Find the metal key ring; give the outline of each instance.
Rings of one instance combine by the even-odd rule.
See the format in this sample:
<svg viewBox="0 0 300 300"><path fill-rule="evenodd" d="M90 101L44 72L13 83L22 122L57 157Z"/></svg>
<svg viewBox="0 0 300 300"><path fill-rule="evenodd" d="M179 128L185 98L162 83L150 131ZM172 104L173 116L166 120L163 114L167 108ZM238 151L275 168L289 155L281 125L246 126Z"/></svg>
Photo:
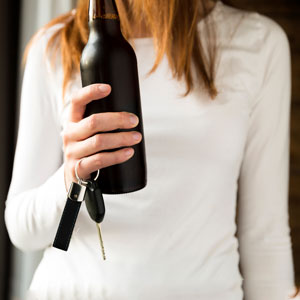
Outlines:
<svg viewBox="0 0 300 300"><path fill-rule="evenodd" d="M79 184L83 184L87 185L88 183L89 182L85 181L79 177L77 170L78 167L80 163L83 159L84 158L80 159L81 160L77 161L75 168L75 174ZM100 173L100 169L98 169L97 172L97 174L95 178L94 179L95 182L99 176Z"/></svg>

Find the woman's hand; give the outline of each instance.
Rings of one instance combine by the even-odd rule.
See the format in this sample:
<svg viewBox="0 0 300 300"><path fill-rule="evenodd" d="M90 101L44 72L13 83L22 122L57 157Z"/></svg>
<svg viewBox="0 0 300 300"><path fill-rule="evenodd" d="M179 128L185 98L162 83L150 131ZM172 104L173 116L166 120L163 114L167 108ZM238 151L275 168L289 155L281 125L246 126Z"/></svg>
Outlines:
<svg viewBox="0 0 300 300"><path fill-rule="evenodd" d="M110 93L111 89L109 85L105 84L93 84L81 89L72 96L69 118L63 132L63 138L65 167L64 171L66 191L67 191L72 181L77 182L75 171L75 166L78 160L84 158L79 165L77 171L80 178L85 179L89 179L91 173L99 169L124 162L133 156L135 149L128 147L117 151L96 153L103 150L135 145L141 141L142 137L141 133L136 131L113 133L107 133L95 134L98 132L110 131L118 129L128 129L136 127L139 121L137 116L128 112L109 112L94 114L83 119L86 105L94 100L100 101Z"/></svg>

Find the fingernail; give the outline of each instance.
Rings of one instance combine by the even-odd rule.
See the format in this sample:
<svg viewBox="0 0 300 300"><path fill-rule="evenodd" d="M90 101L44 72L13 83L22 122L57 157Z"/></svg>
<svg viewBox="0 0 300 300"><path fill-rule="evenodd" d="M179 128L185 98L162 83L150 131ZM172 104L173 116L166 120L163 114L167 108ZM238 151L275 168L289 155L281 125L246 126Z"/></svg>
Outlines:
<svg viewBox="0 0 300 300"><path fill-rule="evenodd" d="M127 156L131 156L133 154L134 150L131 148L125 150L125 155Z"/></svg>
<svg viewBox="0 0 300 300"><path fill-rule="evenodd" d="M133 114L131 114L130 117L130 123L133 125L137 124L139 120L138 117Z"/></svg>
<svg viewBox="0 0 300 300"><path fill-rule="evenodd" d="M106 84L102 84L99 86L99 90L102 92L108 92L110 88L110 86Z"/></svg>
<svg viewBox="0 0 300 300"><path fill-rule="evenodd" d="M137 132L135 133L133 133L133 139L137 141L141 139L141 134Z"/></svg>

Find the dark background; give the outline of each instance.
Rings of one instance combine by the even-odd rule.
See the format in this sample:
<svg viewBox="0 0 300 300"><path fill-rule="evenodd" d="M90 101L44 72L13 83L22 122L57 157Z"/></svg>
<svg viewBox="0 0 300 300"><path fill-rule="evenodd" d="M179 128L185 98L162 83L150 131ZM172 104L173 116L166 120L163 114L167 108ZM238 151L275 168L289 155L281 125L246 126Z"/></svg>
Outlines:
<svg viewBox="0 0 300 300"><path fill-rule="evenodd" d="M17 87L18 53L19 28L20 10L20 0L8 1L0 0L0 39L1 43L0 48L0 299L6 300L9 290L11 248L4 224L3 216L4 214L4 206L10 181L14 156L15 142L16 106Z"/></svg>
<svg viewBox="0 0 300 300"><path fill-rule="evenodd" d="M0 133L0 221L0 299L8 299L10 271L11 247L4 224L4 205L8 190L11 177L16 137L15 134L15 129L17 118L17 104L18 56L20 5L21 0L15 0L13 1L0 1L0 39L1 43L0 50ZM256 11L271 17L281 25L288 35L291 47L292 59L293 84L292 93L291 128L291 149L290 172L290 220L296 276L296 283L300 286L300 170L300 0L225 0L222 2L227 3L239 8Z"/></svg>

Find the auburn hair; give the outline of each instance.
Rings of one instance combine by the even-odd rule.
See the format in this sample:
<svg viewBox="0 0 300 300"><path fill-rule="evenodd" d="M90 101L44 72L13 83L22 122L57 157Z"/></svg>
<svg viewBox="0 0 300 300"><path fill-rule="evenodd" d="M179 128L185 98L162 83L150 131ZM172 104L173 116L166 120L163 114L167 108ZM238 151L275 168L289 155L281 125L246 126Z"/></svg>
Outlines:
<svg viewBox="0 0 300 300"><path fill-rule="evenodd" d="M205 16L209 13L208 0L170 0L166 1L156 0L116 0L117 7L119 12L122 33L126 39L134 38L133 23L135 28L144 25L153 39L156 50L156 59L152 68L149 73L155 72L164 55L166 55L174 77L179 80L184 79L186 83L186 95L191 91L196 81L208 92L212 99L217 95L217 90L215 86L215 76L216 44L215 40L214 27L211 22L207 22ZM80 67L80 59L82 51L88 40L89 31L88 22L88 0L78 0L77 4L77 8L52 20L41 29L45 30L56 24L64 24L51 37L48 42L47 49L57 50L60 48L63 69L64 73L63 86L63 100L66 87L73 74L79 71ZM204 51L203 43L200 39L197 27L198 22L203 16L206 24L205 29L205 34L208 50ZM30 47L35 37L35 35L25 49L24 62ZM192 77L192 68L193 64L197 78ZM52 51L53 57L57 54L57 51Z"/></svg>

